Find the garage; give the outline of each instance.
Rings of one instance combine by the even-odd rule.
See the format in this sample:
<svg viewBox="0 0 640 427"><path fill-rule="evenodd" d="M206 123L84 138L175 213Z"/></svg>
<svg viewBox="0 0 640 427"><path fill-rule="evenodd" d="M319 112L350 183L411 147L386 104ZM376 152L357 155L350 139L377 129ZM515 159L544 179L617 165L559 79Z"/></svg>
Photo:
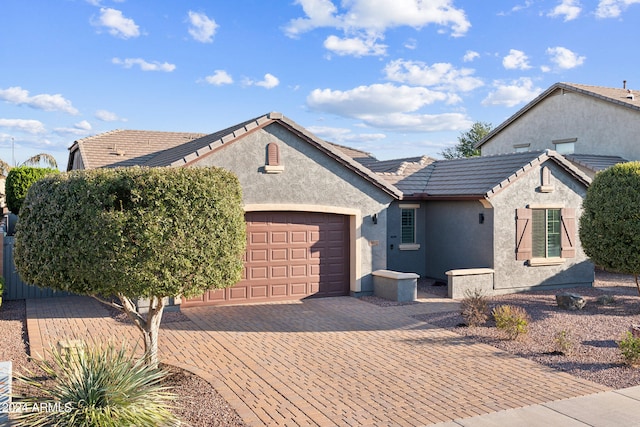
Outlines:
<svg viewBox="0 0 640 427"><path fill-rule="evenodd" d="M303 212L247 212L245 216L247 227L247 250L245 254L245 266L242 281L231 288L207 291L203 296L184 301L182 306L217 305L290 300L298 300L310 297L324 297L349 295L349 217L345 215Z"/></svg>

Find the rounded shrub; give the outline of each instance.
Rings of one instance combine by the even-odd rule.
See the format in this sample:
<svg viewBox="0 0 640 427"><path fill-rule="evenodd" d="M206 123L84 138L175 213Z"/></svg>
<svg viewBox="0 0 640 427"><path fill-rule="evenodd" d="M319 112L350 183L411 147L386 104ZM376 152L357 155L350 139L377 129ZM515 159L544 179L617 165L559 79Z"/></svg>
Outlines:
<svg viewBox="0 0 640 427"><path fill-rule="evenodd" d="M640 162L629 162L615 165L601 172L597 173L591 185L583 202L583 213L580 219L579 235L584 251L595 264L608 270L637 276L640 272L640 214Z"/></svg>
<svg viewBox="0 0 640 427"><path fill-rule="evenodd" d="M25 166L21 166L10 169L5 184L6 202L9 210L17 216L29 189L33 183L46 176L53 173L59 173L58 169L48 168L42 168Z"/></svg>

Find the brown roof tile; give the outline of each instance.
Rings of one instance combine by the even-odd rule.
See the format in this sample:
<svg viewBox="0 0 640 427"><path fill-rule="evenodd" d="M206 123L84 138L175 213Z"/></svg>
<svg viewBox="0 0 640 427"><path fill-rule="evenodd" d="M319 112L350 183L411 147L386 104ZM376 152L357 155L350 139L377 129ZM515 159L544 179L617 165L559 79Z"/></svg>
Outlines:
<svg viewBox="0 0 640 427"><path fill-rule="evenodd" d="M77 149L81 153L84 166L87 169L111 167L141 165L162 151L184 144L203 135L197 133L132 130L116 130L78 140L69 148L72 152Z"/></svg>

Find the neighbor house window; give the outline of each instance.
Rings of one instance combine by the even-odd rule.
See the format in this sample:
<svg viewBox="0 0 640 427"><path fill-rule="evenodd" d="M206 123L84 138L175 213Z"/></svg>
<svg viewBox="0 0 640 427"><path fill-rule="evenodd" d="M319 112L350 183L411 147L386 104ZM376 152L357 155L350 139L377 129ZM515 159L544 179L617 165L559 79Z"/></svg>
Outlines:
<svg viewBox="0 0 640 427"><path fill-rule="evenodd" d="M399 250L418 250L420 247L417 237L417 210L421 206L418 204L400 204L401 218L400 241Z"/></svg>
<svg viewBox="0 0 640 427"><path fill-rule="evenodd" d="M531 150L530 145L529 143L525 143L523 144L516 144L512 147L514 147L514 152L518 153L521 152L527 152Z"/></svg>
<svg viewBox="0 0 640 427"><path fill-rule="evenodd" d="M575 143L577 140L577 138L571 138L567 139L557 140L552 141L555 151L560 154L573 154L575 151Z"/></svg>
<svg viewBox="0 0 640 427"><path fill-rule="evenodd" d="M576 256L576 218L575 209L571 208L536 206L516 210L516 260L527 260L530 266L545 265L563 262L565 258L571 258Z"/></svg>
<svg viewBox="0 0 640 427"><path fill-rule="evenodd" d="M560 209L534 209L532 212L532 256L535 258L543 258L560 257L561 249L561 236L560 232L561 224Z"/></svg>

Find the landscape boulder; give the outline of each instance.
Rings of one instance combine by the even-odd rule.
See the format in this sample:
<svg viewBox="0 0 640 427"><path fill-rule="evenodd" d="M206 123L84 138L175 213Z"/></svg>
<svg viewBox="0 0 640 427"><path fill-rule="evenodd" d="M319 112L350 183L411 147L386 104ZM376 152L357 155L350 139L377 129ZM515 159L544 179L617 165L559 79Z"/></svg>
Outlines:
<svg viewBox="0 0 640 427"><path fill-rule="evenodd" d="M560 308L573 311L577 310L581 310L586 304L585 299L581 296L576 294L570 293L564 292L566 293L556 294L556 300L557 304Z"/></svg>

